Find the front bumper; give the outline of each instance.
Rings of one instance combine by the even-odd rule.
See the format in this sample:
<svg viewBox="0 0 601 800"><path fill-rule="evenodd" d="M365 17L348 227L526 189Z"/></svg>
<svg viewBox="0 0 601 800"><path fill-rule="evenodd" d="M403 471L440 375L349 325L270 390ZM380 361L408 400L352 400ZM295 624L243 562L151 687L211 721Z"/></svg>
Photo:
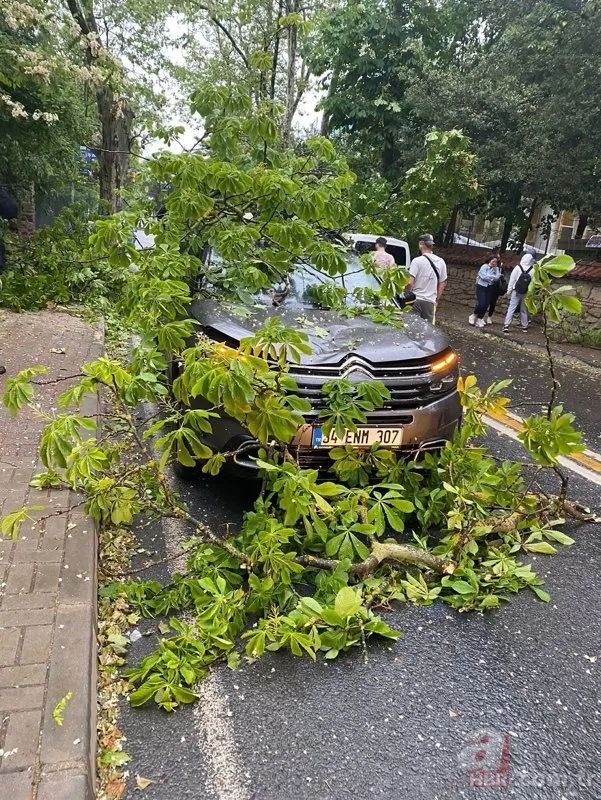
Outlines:
<svg viewBox="0 0 601 800"><path fill-rule="evenodd" d="M403 436L401 448L392 448L398 453L412 457L423 452L440 449L446 441L451 440L461 421L462 411L459 395L456 390L426 405L416 408L379 410L367 415L367 425L403 426ZM260 445L239 422L228 417L213 420L213 434L204 438L205 443L213 449L223 452L232 452L242 447L242 452L232 458L237 471L257 472L255 457ZM305 415L306 424L301 427L291 448L302 466L324 466L330 463L329 449L312 447L312 428L318 421L318 414L314 412Z"/></svg>

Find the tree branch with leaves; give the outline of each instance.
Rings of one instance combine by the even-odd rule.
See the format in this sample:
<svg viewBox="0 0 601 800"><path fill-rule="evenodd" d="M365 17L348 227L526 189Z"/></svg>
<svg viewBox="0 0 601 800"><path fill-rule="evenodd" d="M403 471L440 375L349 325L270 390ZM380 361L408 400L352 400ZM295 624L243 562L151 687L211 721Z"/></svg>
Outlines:
<svg viewBox="0 0 601 800"><path fill-rule="evenodd" d="M152 581L131 581L103 587L147 615L171 615L172 636L159 639L156 650L126 674L135 686L130 702L138 706L152 699L167 711L196 699L195 686L217 660L237 667L243 651L249 659L284 648L296 655L335 657L375 635L394 640L401 636L377 612L393 601L430 605L438 599L461 611L494 609L520 589L530 589L540 600L549 601L541 579L521 557L530 553L553 554L557 544L573 544L556 519L564 501L544 498L517 462L495 460L478 442L484 431L483 414L506 407L506 381L482 391L472 376L459 385L465 424L439 452L407 457L375 444L364 450L334 446L326 474L300 464L295 439L312 406L299 393L292 368L312 352L307 334L285 325L276 313L245 339L219 343L204 335L187 311L194 297L246 311L257 292L281 282L302 263L310 263L325 285L346 271L345 247L336 235L350 220L349 193L355 178L330 142L317 136L295 149L281 148L271 106L252 113L252 101L243 89L216 87L193 98L207 129L206 153L158 153L147 165L152 177L166 187L164 214L156 220L146 204L97 222L90 250L128 269L120 308L141 338L127 363L105 357L82 366L83 378L60 397L60 410L50 415L40 446L45 472L36 479L40 487L62 482L85 496L85 509L101 526L130 525L136 516L178 518L190 526L187 567L165 587ZM240 525L219 534L193 515L169 482L169 466L176 463L216 476L226 465L230 454L212 450L206 442L216 418L225 416L238 422L258 441L263 491ZM352 385L341 379L327 383L319 422L325 431L354 430L387 401L388 390L378 381ZM543 468L555 469L559 455L579 450L580 440L569 419L533 419L521 441ZM389 302L406 276L401 270L392 272L371 295L353 295L348 314L368 314L381 325L403 324ZM7 380L4 404L12 414L33 401L37 367ZM77 411L85 397L101 389L109 399L101 437L96 422ZM157 241L153 250L137 251L131 243L131 229L142 218ZM3 534L18 537L20 523L40 512L31 506L4 517ZM141 424L132 415L142 401L162 411ZM534 271L533 298L546 291L541 271ZM168 387L166 353L178 366ZM218 265L201 256L210 247L220 252ZM345 297L330 291L331 301L343 306ZM175 616L185 610L190 623Z"/></svg>

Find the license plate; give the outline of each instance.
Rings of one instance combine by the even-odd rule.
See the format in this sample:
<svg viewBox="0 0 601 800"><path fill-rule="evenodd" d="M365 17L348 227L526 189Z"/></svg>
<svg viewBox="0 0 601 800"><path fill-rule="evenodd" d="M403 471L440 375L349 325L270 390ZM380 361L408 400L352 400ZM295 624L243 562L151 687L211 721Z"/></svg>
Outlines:
<svg viewBox="0 0 601 800"><path fill-rule="evenodd" d="M325 447L331 448L336 446L349 445L361 448L368 448L374 444L379 444L384 447L394 448L402 445L403 428L398 426L392 427L361 426L355 431L346 431L343 437L338 437L333 431L326 436L321 427L314 427L312 434L312 444L315 448Z"/></svg>

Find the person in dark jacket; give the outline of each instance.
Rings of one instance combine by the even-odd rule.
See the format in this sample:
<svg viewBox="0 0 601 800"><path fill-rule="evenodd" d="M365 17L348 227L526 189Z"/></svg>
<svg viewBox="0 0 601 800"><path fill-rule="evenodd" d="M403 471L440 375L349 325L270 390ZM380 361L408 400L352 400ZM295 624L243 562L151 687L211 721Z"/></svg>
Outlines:
<svg viewBox="0 0 601 800"><path fill-rule="evenodd" d="M18 204L10 194L0 185L0 219L8 220L15 219L18 214ZM5 246L0 233L0 292L2 287L1 278L6 266L6 251ZM6 372L5 367L0 362L0 376Z"/></svg>

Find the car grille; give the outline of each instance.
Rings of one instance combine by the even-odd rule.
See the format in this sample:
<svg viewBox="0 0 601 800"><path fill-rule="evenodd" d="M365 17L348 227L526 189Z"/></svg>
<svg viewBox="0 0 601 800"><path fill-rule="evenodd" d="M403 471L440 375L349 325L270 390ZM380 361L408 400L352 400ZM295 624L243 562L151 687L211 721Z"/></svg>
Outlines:
<svg viewBox="0 0 601 800"><path fill-rule="evenodd" d="M389 389L392 397L383 404L383 410L387 411L406 408L418 408L431 402L441 396L441 393L431 393L432 374L429 359L374 365L364 359L350 356L338 365L295 365L291 367L290 374L297 383L299 396L309 400L314 410L319 410L326 407L327 403L322 391L323 385L333 379L346 378L352 382L379 380Z"/></svg>
<svg viewBox="0 0 601 800"><path fill-rule="evenodd" d="M298 463L301 467L305 467L322 469L332 467L332 462L329 450L325 449L299 448L291 448L292 455L297 459ZM397 457L408 459L414 459L419 462L429 452L438 452L444 448L447 442L445 439L434 439L423 443L419 446L404 446L394 451Z"/></svg>

